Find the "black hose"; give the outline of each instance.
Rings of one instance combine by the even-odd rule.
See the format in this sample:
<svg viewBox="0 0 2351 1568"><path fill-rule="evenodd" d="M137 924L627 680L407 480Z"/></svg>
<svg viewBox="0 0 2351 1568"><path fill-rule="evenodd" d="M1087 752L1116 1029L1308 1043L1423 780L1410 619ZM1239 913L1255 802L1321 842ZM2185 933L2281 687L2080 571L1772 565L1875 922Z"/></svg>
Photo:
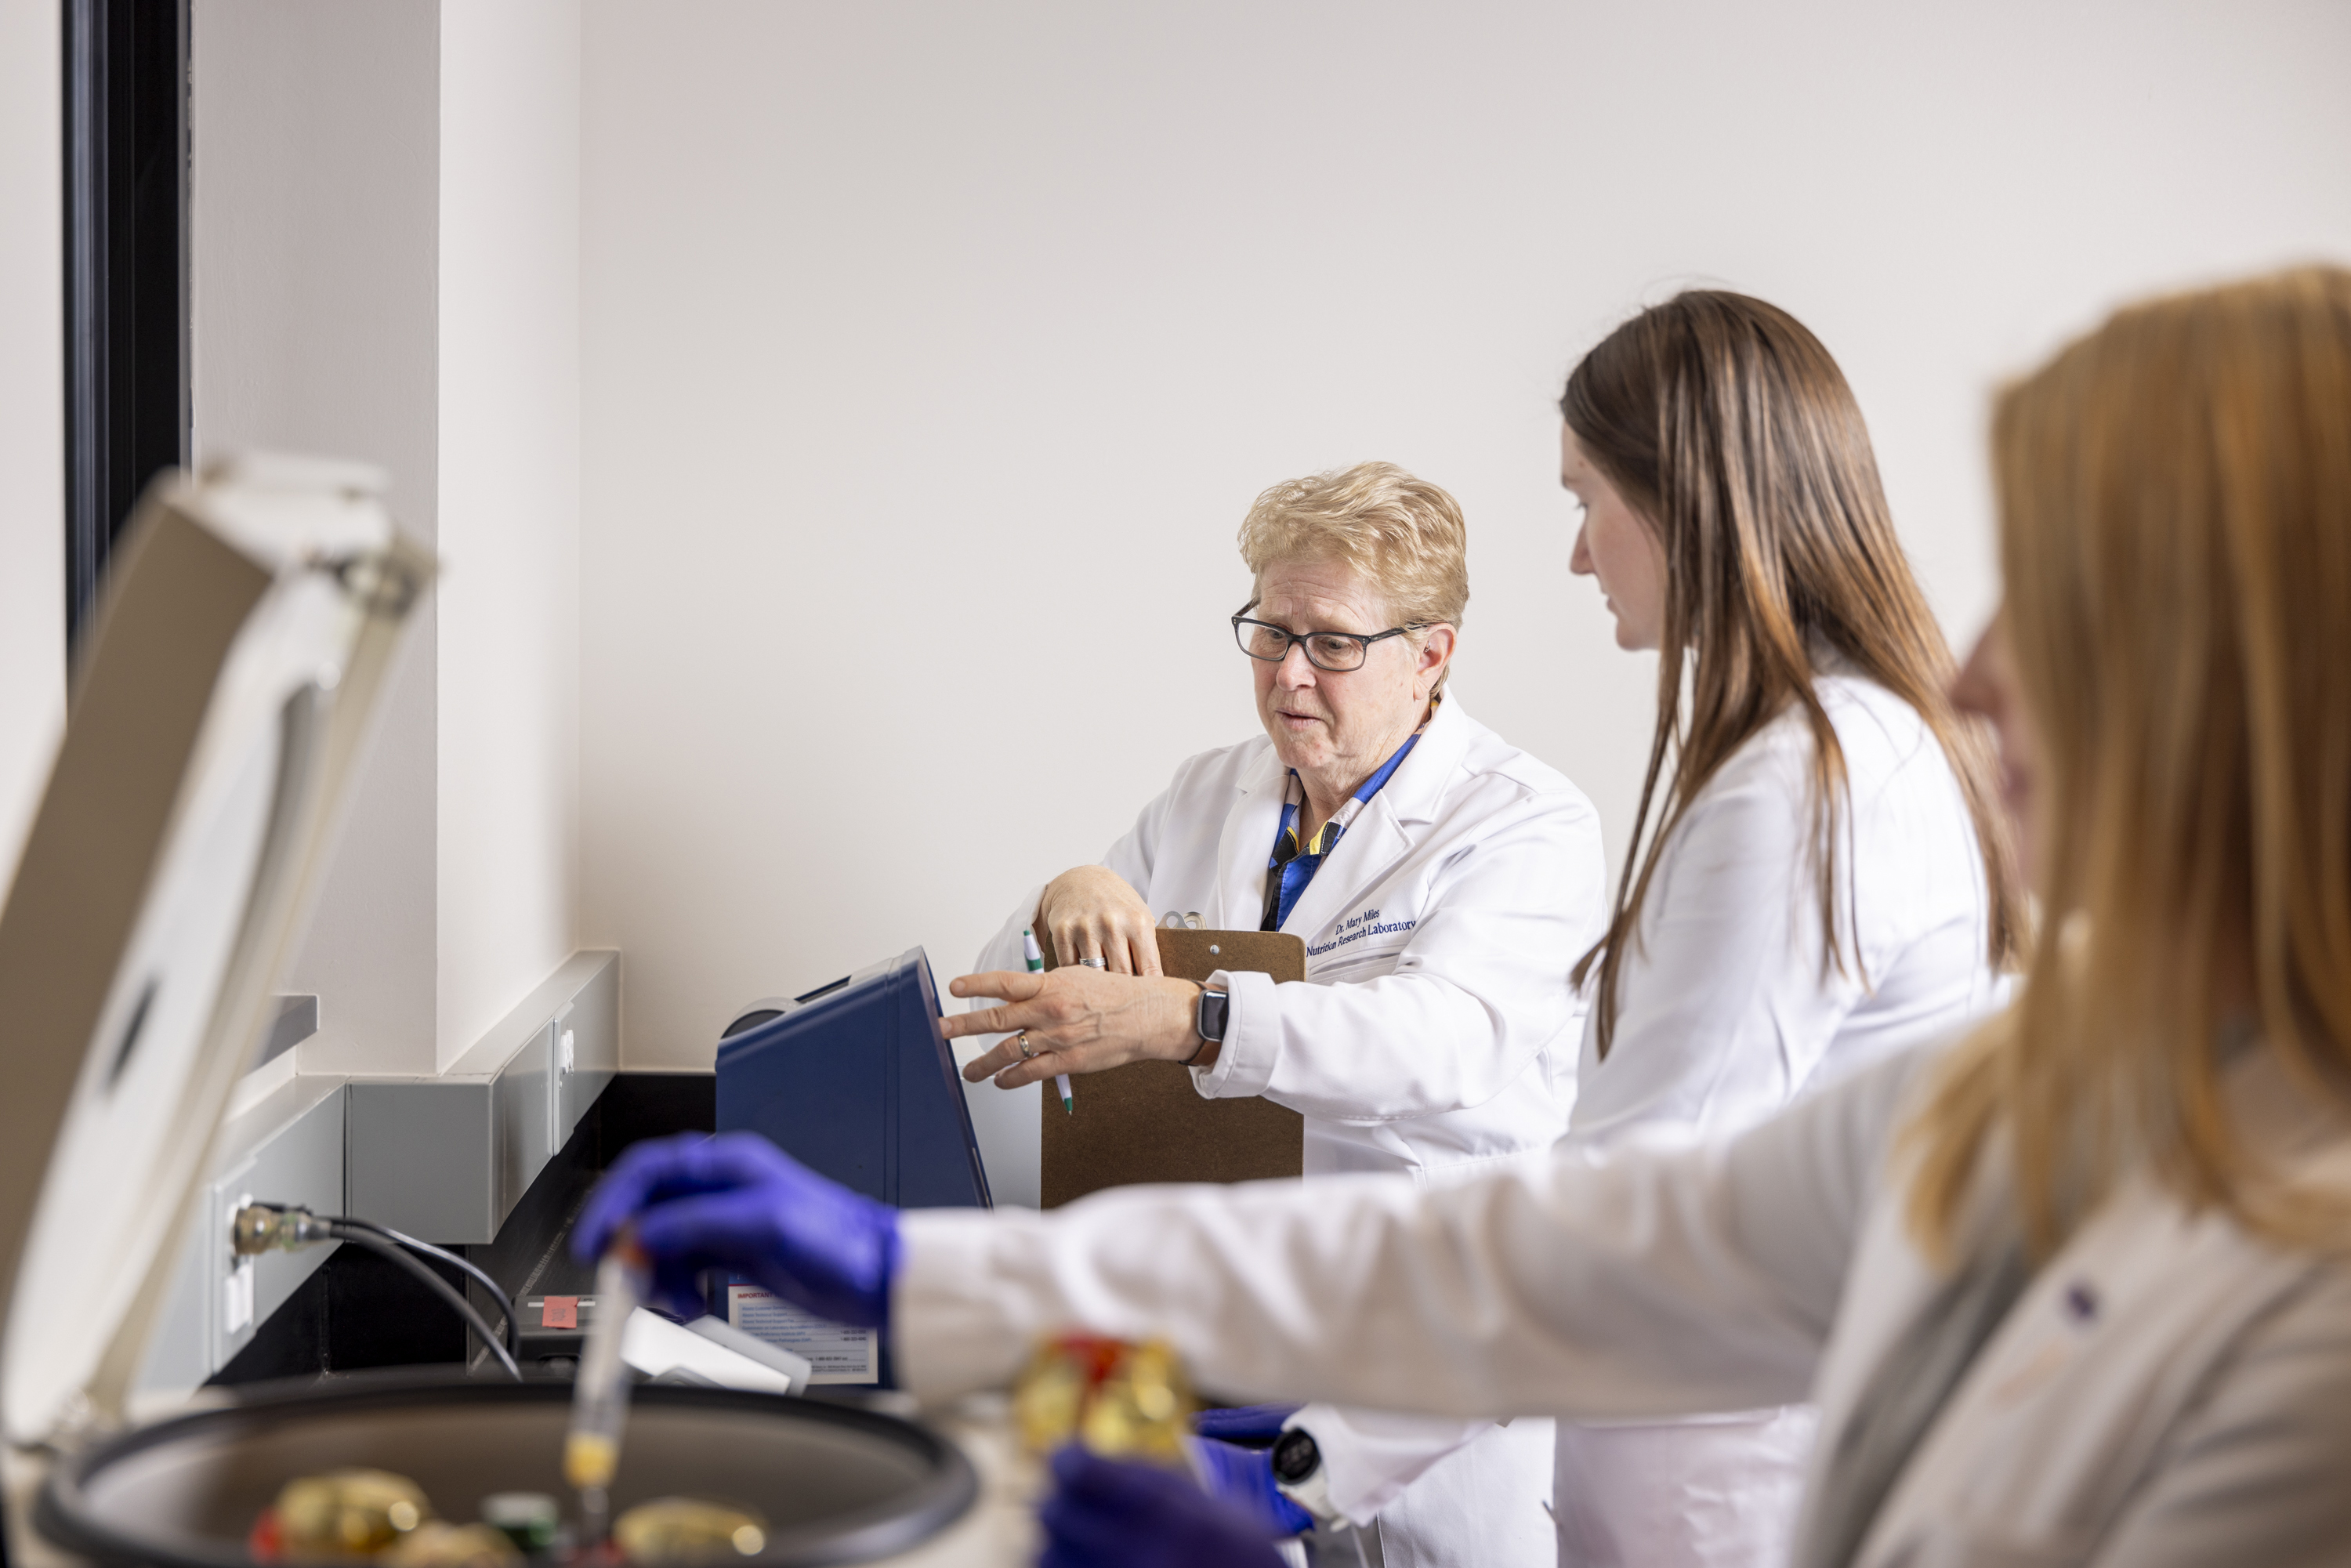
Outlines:
<svg viewBox="0 0 2351 1568"><path fill-rule="evenodd" d="M328 1230L336 1239L366 1248L392 1261L423 1281L458 1313L515 1380L522 1381L517 1361L470 1301L427 1264L387 1237L376 1233L375 1228L339 1220L327 1220Z"/></svg>
<svg viewBox="0 0 2351 1568"><path fill-rule="evenodd" d="M328 1225L350 1227L371 1231L413 1251L435 1258L458 1268L482 1285L488 1291L503 1314L506 1347L517 1357L520 1351L517 1316L512 1300L490 1275L461 1255L371 1221L350 1217L320 1216Z"/></svg>

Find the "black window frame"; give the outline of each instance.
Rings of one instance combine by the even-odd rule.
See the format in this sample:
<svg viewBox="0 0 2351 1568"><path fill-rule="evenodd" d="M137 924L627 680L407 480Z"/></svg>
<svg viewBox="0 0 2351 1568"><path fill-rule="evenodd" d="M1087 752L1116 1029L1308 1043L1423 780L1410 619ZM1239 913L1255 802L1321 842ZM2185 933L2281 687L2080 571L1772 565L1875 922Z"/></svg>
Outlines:
<svg viewBox="0 0 2351 1568"><path fill-rule="evenodd" d="M64 206L66 600L68 650L76 647L104 580L109 558L141 492L158 471L188 464L191 442L191 379L187 251L189 193L189 0L60 0L62 26Z"/></svg>

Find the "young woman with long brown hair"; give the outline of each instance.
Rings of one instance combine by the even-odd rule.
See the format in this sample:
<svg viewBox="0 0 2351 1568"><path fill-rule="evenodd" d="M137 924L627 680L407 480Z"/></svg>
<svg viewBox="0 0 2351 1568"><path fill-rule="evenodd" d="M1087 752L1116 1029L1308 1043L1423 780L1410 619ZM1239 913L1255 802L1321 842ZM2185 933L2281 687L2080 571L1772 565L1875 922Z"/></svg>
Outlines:
<svg viewBox="0 0 2351 1568"><path fill-rule="evenodd" d="M2314 267L2126 309L1999 398L1993 438L2005 609L1952 689L2000 735L2001 792L2040 899L2023 998L1967 1038L1870 1065L1741 1134L1669 1147L1629 1143L1428 1191L1404 1178L1110 1191L1048 1214L898 1213L833 1186L753 1140L640 1145L617 1166L574 1233L590 1254L631 1219L663 1282L690 1291L697 1269L732 1267L828 1315L885 1328L908 1385L933 1398L1007 1383L1040 1332L1167 1336L1204 1385L1238 1397L1325 1399L1462 1416L1531 1413L1635 1421L1815 1397L1823 1416L1796 1540L1799 1568L1910 1568L1929 1563L2153 1568L2340 1564L2351 1535L2351 270ZM1271 1568L1273 1550L1183 1478L1069 1452L1044 1516L1052 1568Z"/></svg>
<svg viewBox="0 0 2351 1568"><path fill-rule="evenodd" d="M1574 973L1592 990L1570 1140L1591 1147L1657 1127L1724 1134L1749 1125L1870 1061L1953 1031L1997 1002L2017 922L1985 747L1945 695L1954 663L1896 540L1857 402L1828 350L1786 311L1738 294L1692 290L1639 314L1583 357L1562 394L1562 483L1583 505L1574 570L1596 577L1615 616L1620 646L1658 652L1658 712L1638 812L1609 931ZM1813 1425L1810 1408L1799 1406L1656 1425L1561 1426L1554 1499L1563 1568L1746 1568L1782 1561Z"/></svg>

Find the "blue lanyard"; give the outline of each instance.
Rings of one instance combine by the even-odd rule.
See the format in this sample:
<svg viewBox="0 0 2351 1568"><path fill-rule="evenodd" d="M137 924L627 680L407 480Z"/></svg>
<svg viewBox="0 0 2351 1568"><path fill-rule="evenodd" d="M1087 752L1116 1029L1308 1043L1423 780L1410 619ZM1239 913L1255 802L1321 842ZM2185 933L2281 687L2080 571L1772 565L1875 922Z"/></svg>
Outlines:
<svg viewBox="0 0 2351 1568"><path fill-rule="evenodd" d="M1262 930L1278 930L1286 923L1298 900L1361 810L1390 779L1417 742L1420 732L1416 732L1361 786L1349 801L1318 831L1311 844L1301 844L1295 829L1301 802L1286 800L1268 866L1269 881Z"/></svg>

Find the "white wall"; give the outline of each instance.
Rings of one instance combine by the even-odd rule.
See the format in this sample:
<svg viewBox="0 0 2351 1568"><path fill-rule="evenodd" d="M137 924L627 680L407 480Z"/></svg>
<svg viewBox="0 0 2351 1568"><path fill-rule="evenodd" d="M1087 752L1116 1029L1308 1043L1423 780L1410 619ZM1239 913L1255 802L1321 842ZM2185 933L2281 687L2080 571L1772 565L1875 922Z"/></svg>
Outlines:
<svg viewBox="0 0 2351 1568"><path fill-rule="evenodd" d="M59 6L49 0L0 0L0 888L5 888L43 785L63 716L65 688L62 302L62 200Z"/></svg>
<svg viewBox="0 0 2351 1568"><path fill-rule="evenodd" d="M428 543L437 536L437 454L435 348L438 19L434 0L194 0L191 27L191 275L193 435L198 462L241 448L307 453L377 463L390 473L392 513ZM320 997L320 1031L298 1049L304 1071L432 1071L434 1062L435 897L428 876L436 834L434 783L435 607L429 600L383 698L384 713L308 932L287 983Z"/></svg>
<svg viewBox="0 0 2351 1568"><path fill-rule="evenodd" d="M586 500L583 572L586 939L627 952L630 1063L701 1065L731 1004L816 982L918 941L952 975L1029 883L1102 850L1186 753L1250 732L1245 674L1222 623L1246 591L1230 537L1252 496L1276 479L1376 455L1452 487L1471 519L1473 591L1457 689L1471 712L1573 775L1598 801L1621 854L1651 718L1651 664L1614 653L1596 592L1567 573L1571 515L1555 485L1555 395L1573 356L1631 309L1698 278L1754 291L1792 308L1840 356L1868 413L1907 543L1951 634L1970 636L1994 598L1979 434L1987 388L2116 301L2150 287L2316 255L2351 257L2351 9L2316 0L1886 6L1872 4L1092 5L590 3L585 47Z"/></svg>
<svg viewBox="0 0 2351 1568"><path fill-rule="evenodd" d="M580 14L572 0L470 0L443 7L441 28L439 389L439 544L448 567L440 590L437 881L439 1065L445 1067L570 955L577 921L580 467Z"/></svg>
<svg viewBox="0 0 2351 1568"><path fill-rule="evenodd" d="M196 0L193 19L194 412L199 455L252 446L368 459L390 470L394 515L441 551L445 578L409 640L336 862L289 984L321 996L320 1032L299 1049L302 1071L432 1074L455 1059L569 956L578 915L579 12L558 0Z"/></svg>

